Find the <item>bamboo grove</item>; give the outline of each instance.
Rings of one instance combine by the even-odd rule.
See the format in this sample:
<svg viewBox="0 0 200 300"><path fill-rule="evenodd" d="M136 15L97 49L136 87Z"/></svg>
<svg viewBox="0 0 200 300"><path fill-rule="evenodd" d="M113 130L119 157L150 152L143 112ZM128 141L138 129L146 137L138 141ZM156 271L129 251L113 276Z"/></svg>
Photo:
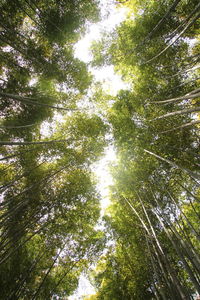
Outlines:
<svg viewBox="0 0 200 300"><path fill-rule="evenodd" d="M74 45L85 33L87 24L100 21L100 1L31 0L1 0L0 33L0 57L1 141L0 171L1 177L0 228L0 299L65 299L76 290L80 274L89 270L88 274L96 289L96 294L82 297L87 300L98 299L106 300L183 299L196 299L200 293L200 188L200 150L200 103L199 73L200 59L200 5L198 0L133 0L114 2L117 7L127 9L127 18L110 34L104 33L99 41L93 43L91 49L93 55L92 66L96 68L112 65L127 84L127 88L119 91L115 97L107 94L99 84L95 85L86 64L74 57ZM105 147L110 143L114 144L117 154L117 161L110 168L115 182L110 188L111 204L103 217L104 229L99 229L100 207L100 196L96 189L96 182L91 166L102 157ZM88 99L96 109L91 111Z"/></svg>
<svg viewBox="0 0 200 300"><path fill-rule="evenodd" d="M200 292L200 278L199 209L199 182L200 178L199 171L199 95L199 33L200 1L126 1L123 5L129 9L127 19L115 30L111 36L105 36L97 43L93 43L93 66L99 66L113 64L117 70L128 84L129 88L120 91L116 97L113 106L107 110L107 117L112 127L115 144L118 156L118 162L112 168L114 180L114 185L111 189L112 204L107 214L104 218L111 237L116 242L109 249L91 275L98 289L96 296L87 299L195 299Z"/></svg>

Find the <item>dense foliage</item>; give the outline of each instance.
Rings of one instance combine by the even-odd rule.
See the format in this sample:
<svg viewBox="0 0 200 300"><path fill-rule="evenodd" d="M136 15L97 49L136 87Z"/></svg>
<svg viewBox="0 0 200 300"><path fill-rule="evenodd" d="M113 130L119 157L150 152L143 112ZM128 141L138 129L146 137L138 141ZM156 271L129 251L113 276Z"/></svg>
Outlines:
<svg viewBox="0 0 200 300"><path fill-rule="evenodd" d="M117 150L118 160L112 171L115 183L111 191L112 204L105 218L106 227L115 243L103 258L92 275L99 292L90 299L193 299L200 291L200 243L199 220L200 214L199 195L199 127L199 90L199 28L200 6L198 1L139 1L127 1L122 5L129 8L127 19L110 35L93 44L94 66L102 66L113 64L116 70L129 85L128 89L119 92L112 107L107 109L107 117L113 129L114 141Z"/></svg>
<svg viewBox="0 0 200 300"><path fill-rule="evenodd" d="M94 228L99 217L99 196L95 189L95 180L89 166L100 156L105 144L105 126L100 117L79 110L77 104L85 95L92 79L85 64L73 56L74 46L85 29L86 22L98 21L99 15L98 2L92 1L21 1L1 1L1 15L0 19L1 31L1 76L0 80L1 112L1 173L2 179L1 190L2 194L0 222L1 222L0 299L49 299L53 296L63 297L71 294L77 287L79 275L95 258L101 250L104 242L104 234Z"/></svg>
<svg viewBox="0 0 200 300"><path fill-rule="evenodd" d="M200 119L199 61L200 7L199 1L175 0L133 0L116 2L117 7L127 7L127 18L110 34L104 34L100 40L92 45L94 67L114 65L115 71L121 75L129 88L122 90L114 97L104 93L98 85L92 97L94 106L101 108L101 113L93 113L87 100L93 79L85 63L74 57L74 45L84 33L88 22L97 22L99 18L99 1L14 0L10 1L0 0L0 45L1 151L0 164L2 197L0 203L0 299L64 299L73 293L77 287L80 274L88 269L95 260L100 259L89 275L97 290L96 294L84 299L120 300L169 299L194 299L200 292L200 233L199 229L200 209L199 169ZM96 225L100 216L100 197L95 188L96 182L90 166L101 157L106 144L106 134L111 132L117 153L117 162L110 168L115 182L110 191L111 204L103 218L104 232Z"/></svg>

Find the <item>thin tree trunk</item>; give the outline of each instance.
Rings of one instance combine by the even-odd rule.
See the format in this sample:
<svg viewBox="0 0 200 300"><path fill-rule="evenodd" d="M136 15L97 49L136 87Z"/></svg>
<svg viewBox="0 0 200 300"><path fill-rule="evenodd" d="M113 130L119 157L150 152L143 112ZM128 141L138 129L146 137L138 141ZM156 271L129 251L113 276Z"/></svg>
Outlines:
<svg viewBox="0 0 200 300"><path fill-rule="evenodd" d="M53 294L55 289L58 287L66 276L74 267L79 261L75 261L72 265L63 275L59 280L56 285L54 289L54 290L51 291L51 294Z"/></svg>
<svg viewBox="0 0 200 300"><path fill-rule="evenodd" d="M160 287L160 293L163 300L167 300L166 296L165 295L164 290L162 288L162 282L160 276L158 271L157 273L157 270L153 257L151 249L149 243L148 239L145 233L146 242L149 254L150 254L151 263L153 268L153 271L158 281L158 283ZM154 283L155 285L157 284L155 283ZM160 299L159 297L158 300Z"/></svg>
<svg viewBox="0 0 200 300"><path fill-rule="evenodd" d="M187 94L185 95L198 94L196 93L200 92L200 88L196 88L198 89L193 90Z"/></svg>
<svg viewBox="0 0 200 300"><path fill-rule="evenodd" d="M169 196L173 202L178 208L181 213L184 217L187 223L187 224L191 229L191 230L198 240L200 241L200 236L191 223L185 214L182 210L182 209L179 204L175 201L174 197L167 191L167 192Z"/></svg>
<svg viewBox="0 0 200 300"><path fill-rule="evenodd" d="M171 281L177 291L180 298L181 299L188 299L184 292L182 287L176 275L170 265L166 254L164 253L159 241L158 240L154 230L152 226L149 218L144 207L143 208L143 209L147 218L152 233L159 251L163 259L169 273L169 275L171 279ZM134 212L142 224L144 228L147 232L150 237L151 235L147 227L142 219L135 209L129 202L126 198L122 198L127 202ZM176 297L172 297L172 299L177 299Z"/></svg>
<svg viewBox="0 0 200 300"><path fill-rule="evenodd" d="M165 272L162 261L160 259L159 255L162 255L160 256L165 257L165 255L162 250L162 248L160 248L160 244L156 242L157 247L160 254L158 254L155 246L152 241L152 243L157 257L160 264L160 266L162 270L163 275L168 286L168 288L171 294L171 285L173 281L170 283ZM128 200L124 197L123 198L129 206L133 211L134 213L137 217L141 223L143 227L147 233L150 237L152 240L152 236L148 228L141 217L140 216L137 211ZM171 295L172 297L172 299L177 300L177 298ZM155 241L155 238L154 239Z"/></svg>
<svg viewBox="0 0 200 300"><path fill-rule="evenodd" d="M159 204L154 192L153 193L152 187L150 184L150 188L151 194L152 194L155 201L158 207L159 207ZM180 211L183 215L183 213L180 207L176 202L177 201L173 200L175 199L170 197L173 201L179 208ZM191 201L189 200L192 207L198 218L199 217L200 219L200 217L197 213ZM193 227L192 225L192 229L195 230ZM167 193L169 194L168 190ZM152 182L149 183L152 184ZM178 183L177 180L176 182ZM182 185L181 186L184 188ZM197 234L199 235L198 232ZM181 230L181 227L180 228Z"/></svg>
<svg viewBox="0 0 200 300"><path fill-rule="evenodd" d="M78 109L67 108L56 106L51 105L43 103L41 103L33 100L39 100L35 98L24 97L12 94L4 93L0 92L0 96L10 99L13 99L18 101L23 102L29 105L43 106L46 107L53 109L55 109L67 111L77 111Z"/></svg>
<svg viewBox="0 0 200 300"><path fill-rule="evenodd" d="M61 172L62 170L66 169L67 166L64 166L52 174L49 175L44 178L38 182L33 184L30 186L26 188L21 192L18 194L14 196L10 199L9 200L8 204L12 202L11 201L15 198L18 197L23 194L29 191L34 187L36 187L42 183L44 183L44 187L46 186L47 182L49 182L53 180L54 176ZM26 204L31 200L28 199L26 200L21 202L17 204L17 206L12 207L9 211L5 213L0 216L0 219L2 219L4 218L3 222L0 223L2 225L3 225L2 223L11 215L22 206Z"/></svg>
<svg viewBox="0 0 200 300"><path fill-rule="evenodd" d="M37 264L39 262L46 252L43 252L41 256L40 254L31 266L32 267L28 270L27 274L21 282L20 280L20 282L15 290L11 292L11 294L9 295L7 300L12 300L14 295L15 297L16 295L17 299L21 299L19 298L21 293L20 290L24 287L23 286L24 284ZM20 294L17 293L19 293L20 291Z"/></svg>
<svg viewBox="0 0 200 300"><path fill-rule="evenodd" d="M40 27L40 24L34 19L36 18L34 18L25 10L23 5L21 5L19 1L17 1L19 6L21 7L19 8L23 11L22 12L26 13L24 14L26 15L36 24Z"/></svg>
<svg viewBox="0 0 200 300"><path fill-rule="evenodd" d="M193 264L193 265L198 271L200 274L200 259L197 254L192 248L191 250L191 248L187 242L183 240L179 233L177 231L174 226L171 226L170 228L175 235L179 241L182 247L185 251L186 254L187 252L188 257Z"/></svg>
<svg viewBox="0 0 200 300"><path fill-rule="evenodd" d="M8 165L0 171L0 173L1 173L5 174L8 169L12 166L15 166L16 162L14 162Z"/></svg>
<svg viewBox="0 0 200 300"><path fill-rule="evenodd" d="M144 150L144 151L157 158L162 161L166 162L167 163L173 167L177 168L181 170L189 175L193 178L197 180L200 180L200 176L189 170L180 166L173 162L158 155L152 152L145 149Z"/></svg>
<svg viewBox="0 0 200 300"><path fill-rule="evenodd" d="M27 153L26 149L25 151L21 151L15 154L6 156L1 158L0 157L0 162L2 160L6 160L12 158L13 158L20 155L24 153ZM32 151L38 150L39 148L40 147L37 147L29 149L29 152Z"/></svg>
<svg viewBox="0 0 200 300"><path fill-rule="evenodd" d="M166 254L164 253L160 243L158 239L147 212L145 207L143 203L141 198L137 192L138 198L142 206L143 210L148 222L152 233L158 247L159 251L160 251L165 262L166 266L169 271L169 274L172 280L172 282L174 282L176 289L177 287L177 291L179 294L181 299L185 299L186 300L188 299L188 294L187 296L177 276L171 266Z"/></svg>
<svg viewBox="0 0 200 300"><path fill-rule="evenodd" d="M123 198L128 204L138 218L142 225L145 230L146 230L147 234L149 234L149 230L145 224L143 220L140 216L137 211L128 200L128 198L127 200L124 196Z"/></svg>
<svg viewBox="0 0 200 300"><path fill-rule="evenodd" d="M29 217L26 223L21 228L21 230L20 232L17 231L16 234L14 234L15 241L17 242L29 231L24 231L32 225L35 225L40 219L44 217L44 215L48 215L48 214L54 206L56 204L53 202L49 202L46 207L44 211L43 211L41 216L41 207L38 208L38 206L34 209L33 213ZM13 241L9 240L6 243L8 236L7 232L6 234L2 240L1 252L7 245L8 245ZM2 256L10 250L12 250L13 246L12 246L7 249L6 249L2 255ZM40 213L40 216L35 219L35 218L38 213ZM10 223L8 227L7 225L7 228L10 227ZM24 232L22 235L21 232ZM46 223L48 223L47 221Z"/></svg>
<svg viewBox="0 0 200 300"><path fill-rule="evenodd" d="M6 182L6 184L5 184L1 186L0 185L0 190L2 189L6 189L10 187L16 183L20 179L28 175L34 170L38 168L46 162L47 161L43 161L43 162L36 166L30 170L25 172L21 175L17 176L15 179L10 181L11 182Z"/></svg>
<svg viewBox="0 0 200 300"><path fill-rule="evenodd" d="M191 238L187 231L187 230L183 229L185 228L185 225L183 221L183 217L181 215L178 220L176 217L173 225L171 222L171 226L174 228L176 228L176 225L177 224L177 225L180 230L180 232L176 229L176 230L179 234L180 238L186 242L189 248L190 248L192 252L196 253L196 250L193 244L192 243ZM181 234L181 232L183 234L183 238ZM179 224L182 223L182 226ZM170 228L171 231L173 230ZM173 234L174 236L174 233L172 232ZM176 222L176 223L175 225L175 221Z"/></svg>
<svg viewBox="0 0 200 300"><path fill-rule="evenodd" d="M164 15L154 27L151 31L151 33L150 31L141 43L139 43L139 45L135 48L139 47L144 44L147 40L151 39L151 38L153 35L157 30L165 21L169 16L173 10L174 10L181 0L175 0Z"/></svg>
<svg viewBox="0 0 200 300"><path fill-rule="evenodd" d="M37 299L37 297L47 277L51 271L60 255L63 250L65 246L64 244L64 247L62 247L56 256L48 270L39 286L36 291L32 298L30 299L33 300Z"/></svg>
<svg viewBox="0 0 200 300"><path fill-rule="evenodd" d="M151 243L152 241L153 253L155 256L156 263L157 261L159 265L161 270L161 274L162 274L167 287L167 291L169 292L170 298L166 298L169 299L177 300L176 289L173 282L172 283L170 275L168 279L168 271L166 267L166 265L161 258L162 257L161 254L156 247L153 242L152 240Z"/></svg>
<svg viewBox="0 0 200 300"><path fill-rule="evenodd" d="M17 197L29 191L34 187L36 187L42 183L44 183L44 187L46 186L47 182L49 182L53 180L54 176L61 172L63 170L67 168L67 166L65 166L56 171L54 173L47 176L38 182L25 189L21 192L10 199L9 198L9 202L16 197ZM0 219L4 218L6 219L11 215L11 211L13 213L14 211L18 209L23 205L28 203L29 201L29 199L26 200L21 203L21 202L16 206L12 208L13 209L8 211L10 212L5 213L0 216ZM2 222L1 223L2 225Z"/></svg>
<svg viewBox="0 0 200 300"><path fill-rule="evenodd" d="M199 5L197 5L194 9L184 21L170 34L170 40L175 36L179 29L183 27L190 19L197 11L198 13L199 7Z"/></svg>
<svg viewBox="0 0 200 300"><path fill-rule="evenodd" d="M10 257L20 248L30 240L44 228L48 225L47 222L45 223L37 230L24 241L20 244L14 247L14 248L12 247L4 252L4 256L5 255L0 261L0 265L2 264ZM6 252L8 252L7 256L6 254L5 256ZM10 250L11 249L10 253L8 250Z"/></svg>
<svg viewBox="0 0 200 300"><path fill-rule="evenodd" d="M13 27L11 28L12 27L8 27L4 24L7 22L4 18L4 20L2 19L0 19L0 25L7 31L9 35L14 37L15 36L19 35L20 36L25 40L27 40L27 37L21 33L16 31ZM12 26L8 23L7 25L10 26ZM24 41L23 44L24 45L25 45Z"/></svg>
<svg viewBox="0 0 200 300"><path fill-rule="evenodd" d="M29 124L29 125L15 126L0 126L0 128L5 129L11 129L26 128L31 127L37 124Z"/></svg>
<svg viewBox="0 0 200 300"><path fill-rule="evenodd" d="M200 286L196 278L193 274L193 272L185 259L183 253L182 255L182 251L179 247L178 243L174 242L173 238L170 235L164 224L161 219L157 212L153 211L153 212L162 226L168 238L171 242L174 248L179 256L182 260L185 268L188 273L189 276L193 284L199 293L200 293Z"/></svg>
<svg viewBox="0 0 200 300"><path fill-rule="evenodd" d="M0 145L9 145L13 146L18 145L22 146L27 145L45 144L46 145L56 143L64 143L70 140L71 139L63 139L61 140L56 140L44 141L28 142L16 142L4 141L0 141Z"/></svg>
<svg viewBox="0 0 200 300"><path fill-rule="evenodd" d="M200 13L198 13L185 27L173 41L165 48L157 54L157 55L145 62L146 64L151 62L162 55L165 52L182 36L190 26L192 26L199 17L200 15ZM200 3L199 3L193 12L194 14L196 11L200 6Z"/></svg>
<svg viewBox="0 0 200 300"><path fill-rule="evenodd" d="M60 29L55 23L50 20L52 19L48 19L49 24L50 23L57 29L62 33L64 31ZM44 14L41 9L37 6L34 0L31 0L31 1L39 12L40 12L41 15L45 15ZM25 0L33 10L35 12L34 8L30 5L29 1ZM40 18L39 14L37 14L39 17L41 20L41 16Z"/></svg>
<svg viewBox="0 0 200 300"><path fill-rule="evenodd" d="M153 104L165 104L177 102L181 100L182 100L192 99L200 97L200 93L194 93L194 95L191 91L191 93L187 94L184 96L179 97L175 98L173 98L165 100L150 102Z"/></svg>
<svg viewBox="0 0 200 300"><path fill-rule="evenodd" d="M196 66L185 70L181 70L174 74L165 78L169 79L167 78L172 78L178 75L183 73L184 74L188 72L196 70L200 68L200 65L198 65ZM185 83L184 83L182 84L181 84L177 86L174 86L176 87L172 90L177 89L177 87L179 87L183 85L185 85ZM199 79L199 77L196 77L198 78L189 81L186 83L190 82L195 81Z"/></svg>
<svg viewBox="0 0 200 300"><path fill-rule="evenodd" d="M179 185L188 193L198 202L200 202L200 198L194 195L189 189L184 186L178 181L176 179L176 183ZM197 215L200 219L200 215L198 214Z"/></svg>
<svg viewBox="0 0 200 300"><path fill-rule="evenodd" d="M170 132L181 129L186 128L191 126L196 125L200 123L200 120L196 120L198 121L194 121L187 123L186 123L180 126L176 127L173 128L165 131L160 132L159 134L167 133Z"/></svg>
<svg viewBox="0 0 200 300"><path fill-rule="evenodd" d="M177 90L177 88L184 86L191 83L195 82L200 79L200 77L195 77L197 78L187 81L185 81L178 85L173 88L172 91Z"/></svg>
<svg viewBox="0 0 200 300"><path fill-rule="evenodd" d="M39 213L41 212L41 208L39 207L30 215L26 223L20 228L20 232L17 230L15 234L13 234L14 237L16 242L17 242L29 231L24 231L32 225L35 225L46 213L45 211L42 216L39 216L39 217L35 219L35 216ZM6 233L7 235L4 236L4 239L1 240L1 244L0 249L1 251L5 249L7 245L8 245L12 242L11 240L7 240L8 238L8 230ZM53 206L52 204L49 208L49 209L53 208ZM11 249L12 247L8 248ZM23 232L23 234L20 233ZM8 250L7 248L6 252Z"/></svg>
<svg viewBox="0 0 200 300"><path fill-rule="evenodd" d="M194 112L198 112L200 111L200 107L194 107L196 108L184 109L178 111L172 112L171 112L161 116L155 118L149 121L153 121L162 119L173 116L185 114Z"/></svg>

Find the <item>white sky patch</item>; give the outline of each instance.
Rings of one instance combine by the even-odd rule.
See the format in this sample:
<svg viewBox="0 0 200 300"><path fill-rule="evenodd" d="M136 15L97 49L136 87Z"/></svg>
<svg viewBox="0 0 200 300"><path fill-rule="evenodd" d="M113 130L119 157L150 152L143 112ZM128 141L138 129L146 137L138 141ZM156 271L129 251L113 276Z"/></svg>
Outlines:
<svg viewBox="0 0 200 300"><path fill-rule="evenodd" d="M91 43L95 40L100 39L102 33L111 31L125 19L128 11L124 8L116 8L113 1L103 0L101 2L102 15L106 15L107 12L109 15L100 22L96 24L91 24L86 35L75 45L75 56L84 62L88 63L92 60L92 56L90 52ZM112 177L109 172L109 163L116 159L116 155L113 147L110 147L105 150L105 155L99 162L95 164L93 170L99 180L99 183L97 187L101 194L102 200L101 199L102 215L109 204L109 187L112 183ZM101 82L104 90L114 96L115 96L120 89L126 89L128 84L121 80L120 76L115 73L113 66L107 66L100 69L90 67L89 70L94 76L95 80Z"/></svg>
<svg viewBox="0 0 200 300"><path fill-rule="evenodd" d="M86 63L88 63L92 60L92 56L90 52L90 48L92 41L97 40L100 38L102 32L108 32L114 29L115 26L118 25L125 19L127 11L123 8L117 9L114 4L114 0L101 0L102 10L102 15L106 16L106 13L109 13L108 17L102 21L89 27L88 32L75 46L75 56ZM103 215L106 209L110 205L109 194L109 186L112 185L113 181L111 174L109 172L109 165L116 160L116 154L113 146L109 146L105 151L104 156L100 161L94 164L92 168L98 179L98 183L97 188L99 190L101 197L101 216ZM94 76L96 81L100 81L102 84L105 91L115 96L120 89L127 89L127 84L122 81L119 75L115 74L113 66L107 66L107 67L96 69L90 67L89 69ZM88 280L84 275L80 275L79 284L78 288L73 295L67 299L74 300L83 299L83 296L95 294L95 290Z"/></svg>
<svg viewBox="0 0 200 300"><path fill-rule="evenodd" d="M96 24L91 24L86 35L75 45L75 57L77 57L81 60L87 63L91 61L92 60L92 56L90 52L91 43L95 40L96 40L100 39L102 32L108 32L115 28L118 25L125 19L127 11L125 8L117 9L116 7L115 9L113 5L110 8L110 13L107 19L105 19L102 21ZM105 2L107 1L102 1L102 5L104 5L103 2L107 3Z"/></svg>
<svg viewBox="0 0 200 300"><path fill-rule="evenodd" d="M91 45L92 41L97 40L99 39L101 35L100 33L100 29L99 25L96 24L91 26L89 31L85 36L85 37L80 40L75 46L75 57L76 57L83 61L87 63L91 61L92 57L89 49Z"/></svg>
<svg viewBox="0 0 200 300"><path fill-rule="evenodd" d="M104 212L107 207L108 207L110 203L109 196L109 187L113 182L112 176L109 172L109 165L110 163L115 161L116 159L116 153L113 146L108 146L104 153L105 154L103 158L98 162L93 165L93 170L95 173L98 179L99 184L98 182L97 188L99 191L101 195L102 200L101 201L101 214L102 216ZM79 279L79 284L77 289L73 295L67 298L70 300L82 300L84 296L88 296L96 293L96 292L94 288L91 284L89 280L82 274ZM111 241L112 245L113 241Z"/></svg>
<svg viewBox="0 0 200 300"><path fill-rule="evenodd" d="M33 86L38 82L38 78L36 77L32 77L34 78L31 78L29 82L29 86Z"/></svg>
<svg viewBox="0 0 200 300"><path fill-rule="evenodd" d="M110 14L109 14L108 18L96 24L91 24L86 35L75 45L75 56L86 63L88 63L92 60L92 56L90 52L90 48L93 41L100 39L103 32L109 32L122 22L126 17L127 13L127 9L123 8L115 8L112 2L108 3L108 1L104 0L101 2L102 7L107 5L107 8ZM95 80L101 82L105 91L115 96L119 90L127 88L127 83L123 82L120 76L114 73L114 69L113 66L108 66L98 69L89 67L89 71L94 75Z"/></svg>
<svg viewBox="0 0 200 300"><path fill-rule="evenodd" d="M98 162L94 165L94 171L98 179L98 183L97 187L101 195L102 200L101 201L101 206L102 214L104 213L106 208L108 207L110 203L109 196L109 186L113 184L113 179L109 171L109 164L110 164L116 160L116 153L113 146L109 146L105 151L104 157Z"/></svg>
<svg viewBox="0 0 200 300"><path fill-rule="evenodd" d="M83 275L80 275L78 288L77 289L75 293L71 296L68 297L69 300L76 300L83 299L83 296L88 296L92 294L95 294L96 292L94 288L90 283L88 279Z"/></svg>
<svg viewBox="0 0 200 300"><path fill-rule="evenodd" d="M4 46L6 47L2 47L2 51L5 52L11 52L12 48L11 46Z"/></svg>
<svg viewBox="0 0 200 300"><path fill-rule="evenodd" d="M114 67L111 65L112 66L108 66L98 69L94 69L94 68L90 70L94 76L96 80L101 82L104 90L108 93L112 95L112 96L116 96L118 91L122 89L126 89L130 86L128 84L121 80L120 76L115 73L114 71Z"/></svg>
<svg viewBox="0 0 200 300"><path fill-rule="evenodd" d="M42 122L41 126L40 127L40 132L41 136L43 139L51 137L52 134L57 130L56 123L59 124L64 124L65 122L65 117L61 114L58 112L54 112L54 114L52 122L46 121ZM70 113L69 111L68 115Z"/></svg>

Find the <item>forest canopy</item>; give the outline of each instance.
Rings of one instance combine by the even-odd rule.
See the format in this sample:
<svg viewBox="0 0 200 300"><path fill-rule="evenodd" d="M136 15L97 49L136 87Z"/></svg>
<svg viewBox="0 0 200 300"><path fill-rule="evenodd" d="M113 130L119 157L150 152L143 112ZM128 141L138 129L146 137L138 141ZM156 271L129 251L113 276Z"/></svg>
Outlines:
<svg viewBox="0 0 200 300"><path fill-rule="evenodd" d="M200 87L200 3L196 0L141 0L113 1L112 5L119 9L126 8L126 19L110 32L102 32L100 39L93 42L91 46L92 60L90 64L86 64L74 55L76 43L82 38L90 26L102 20L101 6L104 2L96 0L59 0L0 0L0 98L1 102L0 141L1 152L0 161L1 187L0 210L0 300L66 299L76 291L81 273L87 275L95 288L97 294L81 297L86 300L98 300L197 299L200 294L200 150ZM115 148L117 159L109 168L114 180L110 190L110 205L102 217L101 200L93 165L103 157L106 148L111 145ZM102 66L113 66L115 71L126 84L126 88L119 90L114 97L91 74L91 68L101 69Z"/></svg>

